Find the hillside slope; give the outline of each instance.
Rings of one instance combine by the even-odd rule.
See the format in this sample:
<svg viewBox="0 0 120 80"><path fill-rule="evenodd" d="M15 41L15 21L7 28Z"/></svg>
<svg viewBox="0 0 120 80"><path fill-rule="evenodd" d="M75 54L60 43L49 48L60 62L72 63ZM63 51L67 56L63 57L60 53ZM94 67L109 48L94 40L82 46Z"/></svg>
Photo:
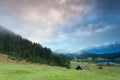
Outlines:
<svg viewBox="0 0 120 80"><path fill-rule="evenodd" d="M9 58L8 55L1 53L0 54L0 61L3 62L15 62L15 61Z"/></svg>
<svg viewBox="0 0 120 80"><path fill-rule="evenodd" d="M1 62L5 63L3 62L8 63L15 63L26 64L30 64L24 60L20 60L14 59L14 58L2 53L0 53L0 62Z"/></svg>
<svg viewBox="0 0 120 80"><path fill-rule="evenodd" d="M19 35L17 35L12 32L8 30L3 27L0 26L0 52L11 56L17 59L24 60L25 60L32 63L47 64L54 66L64 66L64 67L70 64L69 60L63 55L52 54L54 53L51 51L52 50L46 47L43 47L42 45L38 43L34 43L24 38L23 38Z"/></svg>

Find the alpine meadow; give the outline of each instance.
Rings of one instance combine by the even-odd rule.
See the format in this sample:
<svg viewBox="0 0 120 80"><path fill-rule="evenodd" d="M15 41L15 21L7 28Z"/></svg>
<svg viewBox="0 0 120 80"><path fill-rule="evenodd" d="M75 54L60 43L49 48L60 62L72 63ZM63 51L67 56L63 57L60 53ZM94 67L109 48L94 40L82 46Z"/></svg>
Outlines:
<svg viewBox="0 0 120 80"><path fill-rule="evenodd" d="M120 0L0 0L0 80L119 80L120 78L120 35L119 37L120 31Z"/></svg>

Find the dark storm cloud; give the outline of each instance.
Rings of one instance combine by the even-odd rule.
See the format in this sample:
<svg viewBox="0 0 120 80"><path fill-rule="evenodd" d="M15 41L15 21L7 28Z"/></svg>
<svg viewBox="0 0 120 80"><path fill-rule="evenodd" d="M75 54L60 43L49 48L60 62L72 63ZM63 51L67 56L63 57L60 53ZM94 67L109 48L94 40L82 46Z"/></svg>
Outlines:
<svg viewBox="0 0 120 80"><path fill-rule="evenodd" d="M98 1L96 5L96 9L95 9L97 16L98 14L98 19L104 22L110 24L108 23L115 24L119 24L120 20L119 21L120 15L120 0L98 0Z"/></svg>
<svg viewBox="0 0 120 80"><path fill-rule="evenodd" d="M68 29L65 29L65 33L67 31L68 33L72 33L76 31L81 31L89 33L99 32L100 30L100 32L111 29L116 27L120 28L120 0L95 0L94 5L93 7L90 6L90 2L88 3L87 4L87 8L84 8L86 9L91 8L89 12L87 13L83 13L81 18L81 15L78 15L73 21L69 22L73 24L71 24L66 26L70 26L66 28ZM89 0L92 1L94 0ZM87 10L83 10L85 11ZM84 33L83 34L84 36Z"/></svg>
<svg viewBox="0 0 120 80"><path fill-rule="evenodd" d="M116 12L120 12L119 10L120 10L119 6L120 8L120 0L97 0L97 2L96 6L98 10L100 10L104 11L108 13L110 12L110 13L115 11Z"/></svg>

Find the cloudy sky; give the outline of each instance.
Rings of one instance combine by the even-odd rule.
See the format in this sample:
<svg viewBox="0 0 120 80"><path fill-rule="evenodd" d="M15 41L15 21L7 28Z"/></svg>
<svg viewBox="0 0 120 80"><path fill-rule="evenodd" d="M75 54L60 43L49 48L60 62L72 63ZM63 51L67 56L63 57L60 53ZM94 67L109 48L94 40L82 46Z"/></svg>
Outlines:
<svg viewBox="0 0 120 80"><path fill-rule="evenodd" d="M85 48L92 46L100 45L108 43L119 42L120 42L120 0L0 0L0 25L5 27L16 33L21 35L21 36L26 38L34 42L36 42L40 43L44 46L46 46L50 48L54 51L59 50L64 50L73 52Z"/></svg>

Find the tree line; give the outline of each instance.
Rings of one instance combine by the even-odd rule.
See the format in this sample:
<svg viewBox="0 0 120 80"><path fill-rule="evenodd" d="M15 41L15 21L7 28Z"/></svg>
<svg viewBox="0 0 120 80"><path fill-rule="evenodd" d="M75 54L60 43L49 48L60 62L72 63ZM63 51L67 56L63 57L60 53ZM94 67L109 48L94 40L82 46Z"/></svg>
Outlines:
<svg viewBox="0 0 120 80"><path fill-rule="evenodd" d="M112 53L100 54L91 53L87 53L77 54L66 54L66 56L70 59L68 60L73 60L77 59L78 60L79 59L83 61L91 61L95 62L104 61L113 61L120 62L120 52L116 52Z"/></svg>
<svg viewBox="0 0 120 80"><path fill-rule="evenodd" d="M52 49L50 49L46 47L42 47L42 45L37 43L34 43L26 39L25 39L18 35L13 34L15 33L2 34L0 31L0 52L1 52L10 56L14 57L16 59L23 60L23 59L27 61L32 63L47 64L55 66L66 66L70 64L69 60L63 55L54 54L51 50Z"/></svg>

